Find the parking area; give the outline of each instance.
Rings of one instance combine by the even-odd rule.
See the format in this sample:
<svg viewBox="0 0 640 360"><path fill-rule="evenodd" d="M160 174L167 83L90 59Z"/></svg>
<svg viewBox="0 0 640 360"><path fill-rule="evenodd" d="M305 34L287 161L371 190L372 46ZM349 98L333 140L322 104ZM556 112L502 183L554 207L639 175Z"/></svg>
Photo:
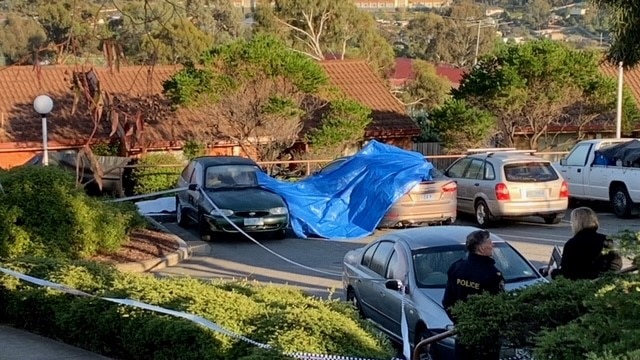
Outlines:
<svg viewBox="0 0 640 360"><path fill-rule="evenodd" d="M265 239L256 239L265 247L263 248L249 240L235 237L223 238L210 243L206 251L196 251L193 257L173 267L157 271L158 275L173 276L191 276L208 279L222 278L227 279L245 279L290 285L302 288L312 294L324 297L338 297L342 295L340 274L344 255L347 251L360 247L392 229L378 231L373 235L357 240L340 241L288 238L283 240ZM572 236L569 221L569 211L559 224L551 225L544 224L540 219L533 218L529 221L506 221L489 230L508 241L536 266L546 264L555 245L561 246ZM597 209L601 225L601 231L606 234L614 234L625 229L640 231L640 222L636 219L620 219L605 209ZM182 229L176 223L164 223L170 230L192 245L201 244L196 228ZM474 225L471 218L462 217L457 220L455 224L466 225Z"/></svg>

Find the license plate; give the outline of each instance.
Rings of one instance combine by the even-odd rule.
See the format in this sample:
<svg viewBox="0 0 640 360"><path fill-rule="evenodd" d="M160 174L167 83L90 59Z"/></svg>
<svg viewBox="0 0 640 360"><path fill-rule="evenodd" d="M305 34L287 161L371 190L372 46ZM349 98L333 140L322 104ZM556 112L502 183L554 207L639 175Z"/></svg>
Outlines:
<svg viewBox="0 0 640 360"><path fill-rule="evenodd" d="M244 225L247 226L255 226L264 225L264 222L262 218L245 218L244 221Z"/></svg>
<svg viewBox="0 0 640 360"><path fill-rule="evenodd" d="M434 194L424 194L423 196L423 200L430 201L430 200L434 200L436 199L436 195Z"/></svg>
<svg viewBox="0 0 640 360"><path fill-rule="evenodd" d="M528 190L527 193L527 197L532 198L540 198L544 197L545 193L545 191L541 189L537 189L539 190Z"/></svg>

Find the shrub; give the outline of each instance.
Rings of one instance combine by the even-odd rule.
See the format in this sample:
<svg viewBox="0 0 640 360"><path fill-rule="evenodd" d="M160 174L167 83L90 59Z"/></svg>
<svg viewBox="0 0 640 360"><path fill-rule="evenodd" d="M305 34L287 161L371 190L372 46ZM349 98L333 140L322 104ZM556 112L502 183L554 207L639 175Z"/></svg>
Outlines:
<svg viewBox="0 0 640 360"><path fill-rule="evenodd" d="M91 256L100 251L110 252L117 250L126 239L128 231L141 225L140 215L133 209L107 203L89 197L80 189L75 187L75 181L70 173L56 167L36 167L28 166L14 169L0 176L5 192L0 194L0 257L13 258L29 254L34 256L45 257L79 258Z"/></svg>
<svg viewBox="0 0 640 360"><path fill-rule="evenodd" d="M110 267L82 262L66 262L47 260L37 262L27 259L2 265L36 277L57 282L98 296L133 299L175 310L199 315L227 329L261 343L267 344L281 351L295 351L387 359L394 354L388 341L374 330L368 322L360 320L355 310L346 303L309 297L292 288L258 285L246 282L207 282L186 278L160 279L143 275L120 273ZM26 284L10 276L0 275L0 322L5 322L50 336L54 335L69 343L116 358L127 359L147 358L172 359L285 359L280 353L266 351L233 337L209 331L191 322L177 318L91 298L67 295Z"/></svg>
<svg viewBox="0 0 640 360"><path fill-rule="evenodd" d="M137 167L133 170L132 175L134 182L134 187L133 189L135 194L146 194L175 188L179 175L183 169L180 167L158 167L155 165L175 165L183 162L171 153L152 153L144 156L137 163L143 167Z"/></svg>
<svg viewBox="0 0 640 360"><path fill-rule="evenodd" d="M202 143L192 140L188 140L183 146L183 153L186 158L190 160L196 157L201 156L206 154L206 145Z"/></svg>

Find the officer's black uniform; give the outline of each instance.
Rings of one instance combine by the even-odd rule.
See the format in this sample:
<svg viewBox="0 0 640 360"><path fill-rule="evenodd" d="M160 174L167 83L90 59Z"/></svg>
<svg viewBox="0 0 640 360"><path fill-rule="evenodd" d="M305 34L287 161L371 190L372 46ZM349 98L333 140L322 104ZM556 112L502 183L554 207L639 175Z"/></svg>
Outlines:
<svg viewBox="0 0 640 360"><path fill-rule="evenodd" d="M495 266L495 262L490 256L484 256L473 253L469 253L467 259L461 259L452 264L448 271L448 279L442 303L449 317L456 323L449 309L458 301L466 301L470 295L479 294L485 292L492 294L497 294L504 291L504 279L501 272ZM486 357L482 357L476 352L456 344L456 356L458 360L466 359L497 358L497 354L491 354Z"/></svg>

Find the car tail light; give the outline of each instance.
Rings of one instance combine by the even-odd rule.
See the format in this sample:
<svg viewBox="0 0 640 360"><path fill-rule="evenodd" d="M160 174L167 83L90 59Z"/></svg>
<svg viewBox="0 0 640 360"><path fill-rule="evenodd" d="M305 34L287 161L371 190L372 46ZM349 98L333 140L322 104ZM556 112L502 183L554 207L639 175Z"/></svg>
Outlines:
<svg viewBox="0 0 640 360"><path fill-rule="evenodd" d="M443 193L453 192L457 190L457 183L452 181L444 185L441 189Z"/></svg>
<svg viewBox="0 0 640 360"><path fill-rule="evenodd" d="M569 190L568 185L566 181L563 181L560 190L560 198L568 198L569 196Z"/></svg>
<svg viewBox="0 0 640 360"><path fill-rule="evenodd" d="M506 201L510 200L510 195L507 186L503 183L499 183L495 185L496 198L497 200L502 201Z"/></svg>

